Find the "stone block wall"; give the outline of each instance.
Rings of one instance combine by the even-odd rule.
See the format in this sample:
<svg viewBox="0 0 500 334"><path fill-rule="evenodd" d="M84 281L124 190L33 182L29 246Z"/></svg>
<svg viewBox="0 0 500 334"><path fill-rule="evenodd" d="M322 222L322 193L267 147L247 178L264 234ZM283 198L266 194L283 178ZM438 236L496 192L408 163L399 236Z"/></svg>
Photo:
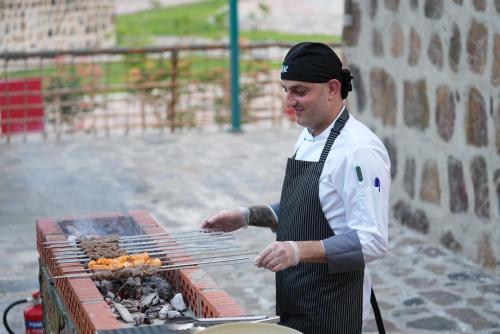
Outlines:
<svg viewBox="0 0 500 334"><path fill-rule="evenodd" d="M355 78L353 94L348 97L348 104L352 113L376 132L384 141L391 157L393 179L391 197L392 220L426 234L429 239L463 255L493 272L500 273L500 0L345 0L346 24L343 32L344 46L344 57Z"/></svg>
<svg viewBox="0 0 500 334"><path fill-rule="evenodd" d="M112 47L115 42L114 13L113 0L0 0L0 52L54 50Z"/></svg>

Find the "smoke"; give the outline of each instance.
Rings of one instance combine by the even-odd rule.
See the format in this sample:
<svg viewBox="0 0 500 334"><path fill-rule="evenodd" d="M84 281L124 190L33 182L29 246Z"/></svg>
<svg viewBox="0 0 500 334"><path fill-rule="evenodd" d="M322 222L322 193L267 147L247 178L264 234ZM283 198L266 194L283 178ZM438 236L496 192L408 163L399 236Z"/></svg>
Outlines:
<svg viewBox="0 0 500 334"><path fill-rule="evenodd" d="M99 218L91 219L63 220L58 222L59 226L68 237L84 238L84 237L114 235L125 236L140 235L144 234L143 230L139 227L131 217L127 216L122 216L120 217Z"/></svg>

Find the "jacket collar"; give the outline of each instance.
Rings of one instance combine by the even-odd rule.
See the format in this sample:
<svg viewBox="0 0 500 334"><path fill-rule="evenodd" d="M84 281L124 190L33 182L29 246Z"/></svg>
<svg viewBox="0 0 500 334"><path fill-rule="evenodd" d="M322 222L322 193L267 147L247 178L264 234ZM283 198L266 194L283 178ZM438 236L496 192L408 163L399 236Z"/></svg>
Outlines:
<svg viewBox="0 0 500 334"><path fill-rule="evenodd" d="M330 133L330 132L334 125L336 121L340 116L345 108L345 104L343 107L337 115L336 117L331 123L323 132L316 136L312 136L312 130L308 128L305 134L304 140L312 142L320 141L324 140L323 141L327 139Z"/></svg>

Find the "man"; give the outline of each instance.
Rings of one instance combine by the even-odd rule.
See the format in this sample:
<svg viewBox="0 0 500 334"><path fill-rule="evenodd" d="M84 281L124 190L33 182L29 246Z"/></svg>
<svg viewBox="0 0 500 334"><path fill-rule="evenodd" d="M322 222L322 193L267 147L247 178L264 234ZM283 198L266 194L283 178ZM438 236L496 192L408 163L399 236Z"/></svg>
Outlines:
<svg viewBox="0 0 500 334"><path fill-rule="evenodd" d="M297 44L289 50L282 65L281 78L286 95L286 106L294 110L299 125L305 126L294 148L293 156L289 158L279 204L235 209L221 212L205 220L201 228L221 230L229 232L248 225L268 227L277 232L277 241L265 248L256 259L256 265L276 272L277 313L281 318L280 324L294 328L304 333L361 333L362 323L369 313L371 282L365 264L382 256L388 248L388 201L390 181L390 161L384 145L371 131L348 113L343 101L352 89L350 72L342 67L341 61L332 49L324 44L307 42Z"/></svg>

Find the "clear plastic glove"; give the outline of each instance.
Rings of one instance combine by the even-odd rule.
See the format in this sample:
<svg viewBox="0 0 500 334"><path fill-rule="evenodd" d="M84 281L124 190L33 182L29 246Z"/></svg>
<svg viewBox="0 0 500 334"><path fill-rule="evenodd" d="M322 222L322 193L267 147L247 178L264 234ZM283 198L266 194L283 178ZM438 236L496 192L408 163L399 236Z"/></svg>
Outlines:
<svg viewBox="0 0 500 334"><path fill-rule="evenodd" d="M300 259L300 252L297 243L293 241L287 241L283 242L274 242L265 248L255 260L255 266L265 268L275 272L286 269L290 267L298 264Z"/></svg>
<svg viewBox="0 0 500 334"><path fill-rule="evenodd" d="M242 207L230 210L225 210L218 213L207 218L202 222L201 229L222 231L225 232L229 232L234 231L241 228L245 228L248 226L250 213L248 208Z"/></svg>

